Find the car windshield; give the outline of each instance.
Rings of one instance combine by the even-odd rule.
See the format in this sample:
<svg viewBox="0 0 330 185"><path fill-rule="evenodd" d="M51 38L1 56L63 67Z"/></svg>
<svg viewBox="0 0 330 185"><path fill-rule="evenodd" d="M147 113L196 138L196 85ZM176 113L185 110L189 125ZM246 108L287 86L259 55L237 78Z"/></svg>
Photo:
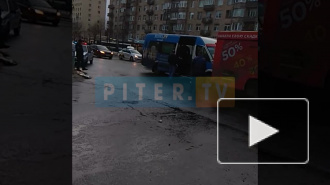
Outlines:
<svg viewBox="0 0 330 185"><path fill-rule="evenodd" d="M50 4L43 0L30 0L30 2L32 6L41 7L48 8L52 8L52 6Z"/></svg>
<svg viewBox="0 0 330 185"><path fill-rule="evenodd" d="M98 50L103 50L108 51L109 49L107 47L103 46L98 46Z"/></svg>
<svg viewBox="0 0 330 185"><path fill-rule="evenodd" d="M88 49L86 45L83 45L83 50L84 52L88 52Z"/></svg>
<svg viewBox="0 0 330 185"><path fill-rule="evenodd" d="M215 48L216 47L210 47L212 46L208 47L207 47L212 57L213 58L214 58Z"/></svg>
<svg viewBox="0 0 330 185"><path fill-rule="evenodd" d="M6 0L0 0L0 7L1 11L8 11L8 6Z"/></svg>
<svg viewBox="0 0 330 185"><path fill-rule="evenodd" d="M136 50L130 50L132 54L133 53L136 54L141 54Z"/></svg>

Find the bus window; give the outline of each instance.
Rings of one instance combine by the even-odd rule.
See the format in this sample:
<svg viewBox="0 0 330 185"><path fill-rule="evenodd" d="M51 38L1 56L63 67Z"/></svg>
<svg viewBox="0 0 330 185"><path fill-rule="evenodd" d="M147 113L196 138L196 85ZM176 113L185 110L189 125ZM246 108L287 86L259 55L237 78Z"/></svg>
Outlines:
<svg viewBox="0 0 330 185"><path fill-rule="evenodd" d="M152 41L151 40L146 51L145 56L147 56L147 58L154 60L155 60L160 47L160 42Z"/></svg>
<svg viewBox="0 0 330 185"><path fill-rule="evenodd" d="M213 58L214 58L215 48L216 47L212 47L210 46L206 48L209 50L209 51L212 57Z"/></svg>
<svg viewBox="0 0 330 185"><path fill-rule="evenodd" d="M196 49L196 55L197 57L200 51L206 60L207 61L211 61L210 56L209 58L208 52L207 52L205 47L203 46L197 46Z"/></svg>
<svg viewBox="0 0 330 185"><path fill-rule="evenodd" d="M163 42L162 44L161 51L162 54L169 54L167 55L171 54L171 53L175 48L176 44L174 43Z"/></svg>

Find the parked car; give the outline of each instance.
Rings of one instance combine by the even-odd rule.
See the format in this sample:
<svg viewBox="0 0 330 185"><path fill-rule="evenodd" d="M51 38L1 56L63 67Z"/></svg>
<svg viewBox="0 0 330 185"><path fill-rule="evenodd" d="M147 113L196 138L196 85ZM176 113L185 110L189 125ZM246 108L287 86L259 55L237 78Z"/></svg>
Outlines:
<svg viewBox="0 0 330 185"><path fill-rule="evenodd" d="M129 59L131 61L138 61L142 60L142 54L137 51L138 50L132 49L121 49L123 50L119 51L119 59Z"/></svg>
<svg viewBox="0 0 330 185"><path fill-rule="evenodd" d="M22 12L22 18L26 19L32 22L42 21L43 22L50 22L55 26L59 25L61 15L59 11L53 8L49 3L44 0L12 0L15 1L20 8Z"/></svg>
<svg viewBox="0 0 330 185"><path fill-rule="evenodd" d="M111 51L106 47L102 45L91 45L91 47L94 53L94 57L95 56L99 58L108 57L110 59L112 59L113 55L113 52Z"/></svg>
<svg viewBox="0 0 330 185"><path fill-rule="evenodd" d="M0 0L1 14L1 18L2 20L0 34L6 37L6 35L7 37L10 33L12 29L14 31L14 35L18 35L20 34L21 24L21 12L18 6L11 0Z"/></svg>
<svg viewBox="0 0 330 185"><path fill-rule="evenodd" d="M83 55L83 59L86 64L89 62L91 65L93 62L94 55L93 51L89 45L84 44L82 45L83 47L83 52L84 50ZM75 60L77 60L77 56L76 58L75 56ZM74 55L76 56L76 54Z"/></svg>

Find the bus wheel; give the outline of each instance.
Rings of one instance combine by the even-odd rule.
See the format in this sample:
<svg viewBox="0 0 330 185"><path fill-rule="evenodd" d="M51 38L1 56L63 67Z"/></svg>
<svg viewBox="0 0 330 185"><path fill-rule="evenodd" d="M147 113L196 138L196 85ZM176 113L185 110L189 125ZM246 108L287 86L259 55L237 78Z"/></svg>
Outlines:
<svg viewBox="0 0 330 185"><path fill-rule="evenodd" d="M245 88L245 93L248 97L257 98L258 96L258 81L256 80L250 80L246 83Z"/></svg>

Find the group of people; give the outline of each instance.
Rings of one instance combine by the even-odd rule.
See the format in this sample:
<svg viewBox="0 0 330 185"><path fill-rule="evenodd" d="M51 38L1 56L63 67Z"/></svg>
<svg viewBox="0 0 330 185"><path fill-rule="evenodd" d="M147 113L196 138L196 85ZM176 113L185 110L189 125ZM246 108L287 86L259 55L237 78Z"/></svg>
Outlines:
<svg viewBox="0 0 330 185"><path fill-rule="evenodd" d="M74 72L75 67L77 71L87 70L86 66L87 64L85 63L83 53L84 53L83 46L82 47L83 40L81 39L80 38L76 44L72 43L72 68ZM75 59L76 56L76 61Z"/></svg>
<svg viewBox="0 0 330 185"><path fill-rule="evenodd" d="M169 76L172 77L174 76L178 68L180 71L178 72L189 74L193 76L211 76L212 70L212 66L211 62L207 60L202 51L198 51L198 52L195 58L191 61L189 48L185 45L184 47L180 46L180 50L178 50L176 54L174 49L171 53L168 58L169 68Z"/></svg>
<svg viewBox="0 0 330 185"><path fill-rule="evenodd" d="M17 65L17 64L13 59L9 58L9 54L8 54L2 50L1 49L6 49L10 47L10 46L5 43L6 39L7 41L6 34L3 33L4 29L2 26L1 7L0 6L0 64L1 63L8 66Z"/></svg>

